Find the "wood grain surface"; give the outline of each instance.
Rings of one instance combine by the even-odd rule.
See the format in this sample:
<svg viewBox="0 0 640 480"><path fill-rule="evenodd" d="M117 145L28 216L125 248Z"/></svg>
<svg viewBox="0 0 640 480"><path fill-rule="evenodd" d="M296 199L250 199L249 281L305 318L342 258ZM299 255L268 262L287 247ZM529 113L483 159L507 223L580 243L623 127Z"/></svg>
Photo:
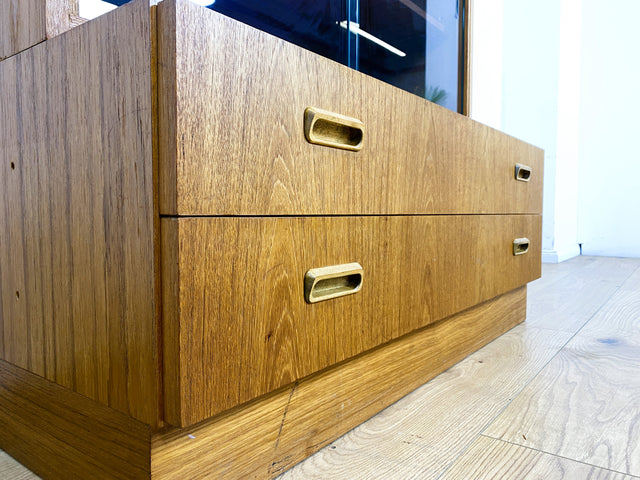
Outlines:
<svg viewBox="0 0 640 480"><path fill-rule="evenodd" d="M640 476L640 375L640 292L621 289L589 322L488 429L485 434L492 437L627 474Z"/></svg>
<svg viewBox="0 0 640 480"><path fill-rule="evenodd" d="M67 31L84 22L84 20L79 18L79 0L44 0L46 6L46 17L45 21L46 27L46 38L50 39ZM40 0L41 5L43 0Z"/></svg>
<svg viewBox="0 0 640 480"><path fill-rule="evenodd" d="M628 276L624 283L622 284L621 289L625 290L636 291L640 291L640 259L638 259L639 264L637 269L632 274Z"/></svg>
<svg viewBox="0 0 640 480"><path fill-rule="evenodd" d="M540 216L502 216L286 217L202 218L162 218L163 286L163 313L166 419L171 425L189 425L281 387L310 374L531 281L540 275ZM364 268L363 287L357 294L311 305L304 301L304 275L308 269L357 262ZM512 256L512 240L524 236L532 238L532 247L527 255Z"/></svg>
<svg viewBox="0 0 640 480"><path fill-rule="evenodd" d="M543 151L432 103L185 0L167 0L158 5L159 20L160 144L160 210L165 215L448 214L475 213L542 213ZM351 152L307 143L303 134L304 111L311 106L362 120L365 126L364 146L360 152ZM533 167L532 181L525 183L514 180L514 165L519 162Z"/></svg>
<svg viewBox="0 0 640 480"><path fill-rule="evenodd" d="M0 0L0 60L9 57L68 30L78 24L78 0Z"/></svg>
<svg viewBox="0 0 640 480"><path fill-rule="evenodd" d="M125 415L1 360L0 362L0 447L17 460L45 479L60 480L97 478L130 479L148 479L150 464L150 434L149 427Z"/></svg>
<svg viewBox="0 0 640 480"><path fill-rule="evenodd" d="M541 290L535 282L530 285L531 291L536 293L536 301L529 305L529 321L532 326L576 333L622 285L626 285L626 280L640 265L640 260L611 258L601 259L594 257L578 257L569 264L560 266L549 264L545 273L549 278L540 284ZM558 272L557 278L553 275Z"/></svg>
<svg viewBox="0 0 640 480"><path fill-rule="evenodd" d="M578 458L561 458L548 451L528 455L525 448L495 447L495 443L480 444L474 441L521 392L530 398L519 406L530 409L536 403L529 386L533 378L546 371L545 366L579 329L581 335L603 339L623 337L629 342L638 335L630 320L638 317L629 295L640 270L640 260L597 257L578 257L562 264L542 264L542 278L527 287L529 305L546 302L547 292L579 281L597 283L616 280L621 287L614 296L602 299L592 320L580 331L581 324L572 331L535 327L536 313L528 310L527 321L475 353L284 474L282 480L328 480L350 478L362 480L374 478L436 480L451 469L446 478L464 479L471 478L639 478L584 463ZM605 438L611 444L628 442L628 423L609 421ZM615 349L611 349L612 357L606 367L601 352L582 355L583 365L598 359L599 376L606 377L608 368L616 369ZM564 389L575 391L575 383L558 376L558 382L535 384L543 390L554 389L556 395ZM580 440L584 444L601 442L601 436L587 434L590 423L608 421L604 415L595 420L583 418L585 438ZM567 408L574 409L578 415L592 403L591 398L575 394ZM587 301L594 291L581 288L582 300ZM627 451L627 461L637 453L632 449ZM564 320L561 314L554 321L561 324ZM511 421L515 419L516 407L511 412ZM541 428L535 433L544 436L546 432ZM579 298L570 298L571 302L578 303ZM546 411L553 416L555 408Z"/></svg>
<svg viewBox="0 0 640 480"><path fill-rule="evenodd" d="M592 281L584 277L570 277L565 280L573 280L558 285L554 288L547 288L541 295L544 301L533 302L530 306L531 325L542 328L546 328L568 332L575 332L587 322L598 310L609 297L616 291L617 287L614 283L606 281Z"/></svg>
<svg viewBox="0 0 640 480"><path fill-rule="evenodd" d="M566 262L556 263L542 263L542 277L528 284L528 293L535 293L537 299L537 294L541 292L552 292L557 288L562 288L564 283L572 283L580 280L581 275L579 273L587 266L597 262L596 257L584 256L579 256ZM605 301L609 298L604 298Z"/></svg>
<svg viewBox="0 0 640 480"><path fill-rule="evenodd" d="M42 0L0 0L0 60L15 54L45 40L46 38L46 26L45 11Z"/></svg>
<svg viewBox="0 0 640 480"><path fill-rule="evenodd" d="M440 479L447 480L472 479L476 480L505 479L532 480L543 479L572 480L576 479L595 480L631 480L635 477L599 468L569 459L547 454L536 450L480 436L454 465Z"/></svg>
<svg viewBox="0 0 640 480"><path fill-rule="evenodd" d="M566 343L571 334L542 329L530 328L527 321L506 333L378 414L284 474L280 480L403 479L437 480L484 429L535 376L539 371ZM472 477L458 477L465 480Z"/></svg>
<svg viewBox="0 0 640 480"><path fill-rule="evenodd" d="M154 221L152 163L150 20L148 2L138 0L1 62L0 135L0 358L150 424L158 423L159 384L154 275Z"/></svg>
<svg viewBox="0 0 640 480"><path fill-rule="evenodd" d="M7 454L0 451L0 478L15 480L40 480L36 475Z"/></svg>
<svg viewBox="0 0 640 480"><path fill-rule="evenodd" d="M502 296L408 335L345 363L303 380L273 394L189 428L168 430L152 437L152 474L158 478L271 478L276 476L389 405L524 319L525 311L526 288L520 288Z"/></svg>

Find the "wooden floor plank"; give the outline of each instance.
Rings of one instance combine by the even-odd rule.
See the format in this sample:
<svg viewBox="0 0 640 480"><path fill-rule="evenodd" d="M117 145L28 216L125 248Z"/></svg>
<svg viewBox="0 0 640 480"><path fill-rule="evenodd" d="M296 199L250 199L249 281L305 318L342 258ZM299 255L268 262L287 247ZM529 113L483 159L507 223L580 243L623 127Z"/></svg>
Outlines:
<svg viewBox="0 0 640 480"><path fill-rule="evenodd" d="M601 279L594 275L593 276L579 273L569 275L561 282L554 284L548 288L542 289L528 299L527 323L532 326L551 329L566 332L575 333L609 300L619 287L615 282Z"/></svg>
<svg viewBox="0 0 640 480"><path fill-rule="evenodd" d="M352 465L352 472L358 472L358 478L412 478L435 479L556 353L569 338L570 334L520 325L388 408L367 422L356 428L317 454L314 459L299 465L282 476L280 480L294 480L312 478L328 480L346 478L343 466ZM373 477L363 473L370 470L377 472Z"/></svg>
<svg viewBox="0 0 640 480"><path fill-rule="evenodd" d="M591 264L598 261L598 257L586 256L582 256L571 259L571 261L559 263L542 263L542 274L541 278L528 284L528 293L536 295L540 291L553 285L557 282L560 282L568 276L582 270Z"/></svg>
<svg viewBox="0 0 640 480"><path fill-rule="evenodd" d="M580 257L559 265L544 265L541 280L530 295L530 307L526 324L518 327L438 377L423 387L348 434L283 476L287 480L310 478L345 478L351 471L351 478L436 478L439 472L438 465L442 466L474 438L471 427L475 416L491 413L491 401L500 396L502 382L513 375L507 360L505 368L494 368L495 379L477 378L476 373L468 367L473 360L485 354L491 358L496 355L505 355L504 341L512 334L531 334L533 325L544 327L539 333L555 330L563 333L562 340L566 340L592 317L594 324L601 315L603 324L612 321L604 306L620 286L633 285L638 264L635 259L625 260L594 257ZM573 462L567 467L561 459L558 464L570 472L576 471L577 478L626 478L614 476L609 477L606 471L596 469L576 470L578 463ZM488 398L472 387L475 378L494 393ZM550 459L538 460L541 464L533 472L549 463ZM631 331L622 321L619 331ZM520 375L522 366L515 365L515 376ZM459 373L459 378L447 381L447 376ZM614 304L619 299L625 301L619 293L610 303ZM610 433L614 436L626 434L615 429ZM586 470L593 477L580 476Z"/></svg>
<svg viewBox="0 0 640 480"><path fill-rule="evenodd" d="M637 478L553 455L486 437L481 435L471 446L440 479L447 480L472 479L476 480L503 479L516 479L520 480L537 479L571 480L578 479L601 480L629 480Z"/></svg>
<svg viewBox="0 0 640 480"><path fill-rule="evenodd" d="M488 436L640 477L640 292L621 290L602 309L536 378L485 432Z"/></svg>
<svg viewBox="0 0 640 480"><path fill-rule="evenodd" d="M582 271L582 275L587 277L616 283L620 287L640 266L640 258L599 257L585 257L588 258L595 258L596 262L590 262Z"/></svg>
<svg viewBox="0 0 640 480"><path fill-rule="evenodd" d="M640 265L627 279L622 285L621 288L623 290L631 290L636 291L640 290Z"/></svg>
<svg viewBox="0 0 640 480"><path fill-rule="evenodd" d="M11 457L3 451L0 451L0 479L23 480L39 480L39 477L17 462Z"/></svg>
<svg viewBox="0 0 640 480"><path fill-rule="evenodd" d="M623 286L614 295L611 299L580 331L579 336L597 339L602 342L608 342L612 343L621 338L628 342L637 344L640 343L640 288L626 288Z"/></svg>
<svg viewBox="0 0 640 480"><path fill-rule="evenodd" d="M536 296L542 291L552 291L559 287L565 289L570 288L576 282L582 283L587 282L610 282L618 286L637 273L640 268L640 259L609 257L580 256L574 258L569 261L556 264L542 263L542 278L528 284L528 294Z"/></svg>

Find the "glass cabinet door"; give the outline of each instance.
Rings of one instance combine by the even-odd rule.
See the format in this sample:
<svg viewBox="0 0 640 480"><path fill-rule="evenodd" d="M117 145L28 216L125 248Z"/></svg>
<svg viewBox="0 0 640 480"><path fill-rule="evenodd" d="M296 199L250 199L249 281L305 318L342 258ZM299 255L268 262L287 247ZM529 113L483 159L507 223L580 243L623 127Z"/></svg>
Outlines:
<svg viewBox="0 0 640 480"><path fill-rule="evenodd" d="M339 20L343 18L346 7L347 0L216 0L209 8L297 45L336 61L343 63L348 56L348 35L338 27Z"/></svg>
<svg viewBox="0 0 640 480"><path fill-rule="evenodd" d="M210 8L329 58L455 111L462 112L462 81L464 25L464 0L270 0L216 0Z"/></svg>
<svg viewBox="0 0 640 480"><path fill-rule="evenodd" d="M358 70L453 110L462 111L459 92L462 61L461 46L462 11L458 0L352 0L355 28L351 39L357 52L356 64L352 66Z"/></svg>
<svg viewBox="0 0 640 480"><path fill-rule="evenodd" d="M463 112L464 23L466 0L207 0L199 0L195 3L208 3L208 8L216 11L367 74L455 111ZM127 0L108 0L115 4L125 4Z"/></svg>

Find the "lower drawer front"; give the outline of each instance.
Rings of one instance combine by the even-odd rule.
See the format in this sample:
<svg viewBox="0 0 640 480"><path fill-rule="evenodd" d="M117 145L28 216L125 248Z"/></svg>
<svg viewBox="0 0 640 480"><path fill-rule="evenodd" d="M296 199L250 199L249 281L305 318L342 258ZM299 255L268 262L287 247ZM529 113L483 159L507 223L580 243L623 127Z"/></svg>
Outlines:
<svg viewBox="0 0 640 480"><path fill-rule="evenodd" d="M166 420L184 427L257 397L331 365L531 281L540 275L541 217L536 215L459 216L265 217L162 218L164 370ZM312 304L304 301L304 276L309 269L358 262L364 270L362 286L358 293ZM525 237L531 241L528 253L514 256L513 239Z"/></svg>

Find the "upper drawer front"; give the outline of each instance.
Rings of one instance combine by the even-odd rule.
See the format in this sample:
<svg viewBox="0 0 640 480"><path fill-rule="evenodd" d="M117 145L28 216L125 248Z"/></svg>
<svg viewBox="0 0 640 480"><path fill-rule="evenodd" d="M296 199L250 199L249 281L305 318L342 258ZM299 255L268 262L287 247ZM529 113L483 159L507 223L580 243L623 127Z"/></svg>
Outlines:
<svg viewBox="0 0 640 480"><path fill-rule="evenodd" d="M169 423L188 425L252 399L350 357L529 282L540 275L541 215L485 216L248 217L162 218L165 409ZM305 303L305 273L311 269L356 262L364 268L362 286L358 293L313 304ZM531 242L528 253L514 256L513 239L525 237Z"/></svg>
<svg viewBox="0 0 640 480"><path fill-rule="evenodd" d="M442 214L450 213L542 213L542 151L446 109L219 14L182 0L175 2L167 0L159 4L159 73L160 213L168 215ZM360 120L364 125L363 148L358 152L309 143L305 138L304 125L306 107L313 107ZM533 168L529 182L516 181L514 172L516 162Z"/></svg>

